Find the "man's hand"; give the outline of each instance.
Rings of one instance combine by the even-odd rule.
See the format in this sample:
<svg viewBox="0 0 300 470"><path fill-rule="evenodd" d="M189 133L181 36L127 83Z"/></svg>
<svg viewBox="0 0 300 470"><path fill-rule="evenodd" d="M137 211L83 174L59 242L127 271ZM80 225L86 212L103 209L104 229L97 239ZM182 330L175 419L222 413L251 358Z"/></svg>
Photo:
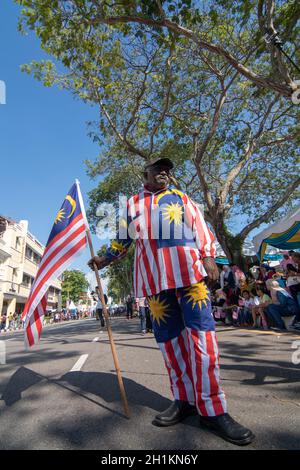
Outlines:
<svg viewBox="0 0 300 470"><path fill-rule="evenodd" d="M94 265L96 264L98 270L102 269L107 266L110 262L105 256L100 256L102 257L96 256L92 258L89 260L88 265L93 271L94 269Z"/></svg>
<svg viewBox="0 0 300 470"><path fill-rule="evenodd" d="M203 258L203 264L208 276L209 280L213 281L217 281L219 278L219 271L214 259L215 258L209 257L205 257L207 258Z"/></svg>

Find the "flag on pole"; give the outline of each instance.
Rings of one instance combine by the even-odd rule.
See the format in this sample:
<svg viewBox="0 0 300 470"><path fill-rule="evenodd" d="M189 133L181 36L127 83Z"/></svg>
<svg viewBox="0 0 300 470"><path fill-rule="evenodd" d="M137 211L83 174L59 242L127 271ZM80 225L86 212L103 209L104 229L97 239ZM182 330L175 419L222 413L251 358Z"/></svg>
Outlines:
<svg viewBox="0 0 300 470"><path fill-rule="evenodd" d="M40 339L47 302L47 291L50 286L68 267L87 245L86 232L88 226L87 222L78 180L76 180L65 198L61 207L57 214L42 258L23 313L21 318L25 323L25 345L27 348L37 343Z"/></svg>

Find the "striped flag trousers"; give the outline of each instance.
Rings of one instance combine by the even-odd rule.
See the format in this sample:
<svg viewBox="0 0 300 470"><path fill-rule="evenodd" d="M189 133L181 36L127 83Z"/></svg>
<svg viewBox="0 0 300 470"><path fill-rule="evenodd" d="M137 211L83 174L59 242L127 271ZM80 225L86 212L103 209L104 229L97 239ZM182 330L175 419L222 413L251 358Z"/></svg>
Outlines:
<svg viewBox="0 0 300 470"><path fill-rule="evenodd" d="M227 412L227 407L225 395L220 386L219 361L219 354L215 331L201 331L186 327L181 332L179 336L165 342L159 342L158 344L163 355L168 372L172 391L175 399L187 401L191 404L196 406L199 414L203 416L216 416Z"/></svg>

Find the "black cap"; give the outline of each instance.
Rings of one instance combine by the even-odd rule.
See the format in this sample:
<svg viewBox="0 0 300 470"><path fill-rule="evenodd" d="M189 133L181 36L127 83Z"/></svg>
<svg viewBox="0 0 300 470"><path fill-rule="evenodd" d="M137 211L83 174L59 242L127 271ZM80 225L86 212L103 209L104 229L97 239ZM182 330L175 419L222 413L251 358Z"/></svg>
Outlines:
<svg viewBox="0 0 300 470"><path fill-rule="evenodd" d="M145 170L150 167L155 166L165 166L169 168L170 170L173 169L174 165L172 161L168 158L166 158L156 157L146 163L144 168Z"/></svg>

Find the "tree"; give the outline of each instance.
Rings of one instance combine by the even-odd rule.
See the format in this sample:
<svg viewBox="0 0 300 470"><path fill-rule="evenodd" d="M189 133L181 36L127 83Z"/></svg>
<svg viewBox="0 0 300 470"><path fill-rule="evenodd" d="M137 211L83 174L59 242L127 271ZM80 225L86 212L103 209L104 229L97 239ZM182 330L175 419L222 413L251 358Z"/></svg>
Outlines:
<svg viewBox="0 0 300 470"><path fill-rule="evenodd" d="M195 200L205 204L206 214L229 260L239 260L244 239L252 230L284 210L293 202L300 180L295 171L299 158L299 108L287 99L293 88L292 72L277 49L273 47L267 50L262 39L264 28L281 28L281 36L287 40L285 47L296 60L299 56L294 44L299 30L299 3L275 1L237 1L218 0L213 2L131 1L113 3L77 0L71 1L23 0L23 20L41 39L42 47L68 70L59 73L52 62L33 63L23 68L48 85L57 84L84 100L99 107L99 122L90 123L90 135L100 146L100 157L96 163L89 163L90 176L102 175L106 178L91 194L90 219L97 224L96 206L101 202L114 200L121 191L128 195L139 186L141 179L139 170L146 160L155 155L171 156L176 163L174 184L189 191ZM248 217L236 235L230 230L232 221L239 213Z"/></svg>
<svg viewBox="0 0 300 470"><path fill-rule="evenodd" d="M78 270L70 270L64 272L62 286L62 300L65 307L67 300L71 300L76 303L79 301L81 294L87 291L89 284L85 277L84 273Z"/></svg>
<svg viewBox="0 0 300 470"><path fill-rule="evenodd" d="M120 33L126 37L137 31L142 36L146 30L150 36L167 35L185 39L187 44L221 59L225 65L230 66L257 86L275 91L285 96L291 96L296 86L281 52L276 46L271 45L268 52L268 63L271 67L272 75L269 66L260 68L260 62L256 60L261 53L264 36L267 30L272 35L277 28L281 28L282 38L287 42L287 46L295 56L295 41L299 32L299 24L300 8L298 0L287 2L280 0L235 0L194 1L190 0L124 0L108 2L103 0L15 0L23 6L23 19L29 28L34 29L40 38L44 48L60 59L68 68L77 58L77 48L81 40L80 48L85 48L88 54L95 53L93 38L107 35L109 31ZM215 27L225 23L229 23L234 19L239 41L245 42L245 47L252 51L251 67L241 62L230 33L221 40L214 37ZM107 67L104 48L100 53L103 67ZM250 28L252 32L251 36L243 34Z"/></svg>

